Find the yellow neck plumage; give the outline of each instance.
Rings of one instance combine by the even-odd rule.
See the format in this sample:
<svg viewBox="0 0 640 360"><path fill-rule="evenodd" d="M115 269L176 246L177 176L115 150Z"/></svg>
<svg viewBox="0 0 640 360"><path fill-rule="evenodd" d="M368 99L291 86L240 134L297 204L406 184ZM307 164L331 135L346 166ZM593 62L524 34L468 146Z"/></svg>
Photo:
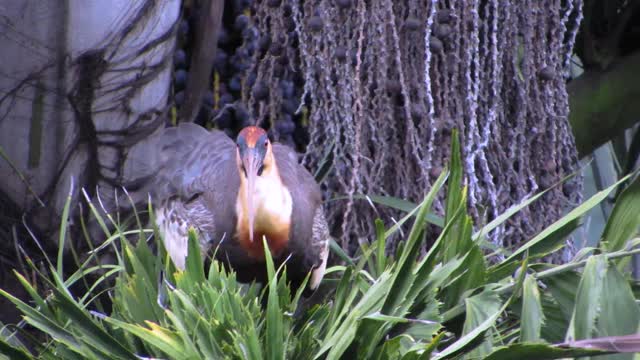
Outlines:
<svg viewBox="0 0 640 360"><path fill-rule="evenodd" d="M237 223L236 232L238 241L251 257L258 259L264 259L263 243L262 238L266 237L272 255L277 257L286 246L289 239L289 234L292 210L292 201L291 194L282 181L272 152L268 151L264 161L264 169L260 176L256 177L253 186L253 193L249 194L249 185L245 172L240 169L240 187L238 193L236 205ZM253 219L253 226L250 226L249 201L251 195L254 214ZM253 237L249 232L253 227Z"/></svg>

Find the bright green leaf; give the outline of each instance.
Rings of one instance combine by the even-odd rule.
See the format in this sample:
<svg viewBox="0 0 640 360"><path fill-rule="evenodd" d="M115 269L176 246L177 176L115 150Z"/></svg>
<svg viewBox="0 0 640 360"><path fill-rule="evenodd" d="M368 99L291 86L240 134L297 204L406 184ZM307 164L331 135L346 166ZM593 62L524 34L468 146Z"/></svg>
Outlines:
<svg viewBox="0 0 640 360"><path fill-rule="evenodd" d="M610 252L623 249L627 241L637 234L640 229L640 177L638 177L627 187L622 192L615 204L612 212L608 220L602 235L602 246Z"/></svg>
<svg viewBox="0 0 640 360"><path fill-rule="evenodd" d="M601 308L601 301L603 294L603 285L607 269L607 261L604 255L600 255L589 258L585 267L583 275L577 290L575 306L573 312L568 332L566 337L566 341L570 341L590 338L594 335L596 319Z"/></svg>
<svg viewBox="0 0 640 360"><path fill-rule="evenodd" d="M535 342L540 340L542 324L544 323L544 315L541 302L540 295L536 279L530 275L527 274L523 285L522 306L522 312L520 322L520 342Z"/></svg>

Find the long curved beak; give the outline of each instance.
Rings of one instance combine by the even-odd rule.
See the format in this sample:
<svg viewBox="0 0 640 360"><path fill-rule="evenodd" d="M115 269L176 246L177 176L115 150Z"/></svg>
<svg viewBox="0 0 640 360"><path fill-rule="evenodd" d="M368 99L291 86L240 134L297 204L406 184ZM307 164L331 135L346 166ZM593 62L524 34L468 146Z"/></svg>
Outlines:
<svg viewBox="0 0 640 360"><path fill-rule="evenodd" d="M254 207L255 185L258 174L258 170L261 165L261 161L258 155L254 149L250 148L246 150L242 160L247 180L247 202L249 226L249 237L251 242L253 242L254 232L254 225L256 209Z"/></svg>

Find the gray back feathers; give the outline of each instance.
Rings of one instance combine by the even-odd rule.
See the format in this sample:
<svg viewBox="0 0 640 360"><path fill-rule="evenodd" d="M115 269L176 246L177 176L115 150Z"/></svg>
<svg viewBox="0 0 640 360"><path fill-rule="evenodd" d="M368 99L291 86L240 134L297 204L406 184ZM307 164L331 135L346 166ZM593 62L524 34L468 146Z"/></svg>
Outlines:
<svg viewBox="0 0 640 360"><path fill-rule="evenodd" d="M240 182L235 159L235 143L219 130L210 132L199 126L191 123L185 123L173 128L166 129L158 139L159 159L158 170L151 193L154 204L162 206L170 202L183 209L177 214L183 217L190 225L197 228L216 245L224 236L229 240L235 228L236 219L234 207Z"/></svg>
<svg viewBox="0 0 640 360"><path fill-rule="evenodd" d="M216 246L224 236L225 240L220 246L219 252L231 263L250 263L254 261L247 257L234 237L237 219L235 208L240 181L236 160L236 144L222 132L215 130L210 132L199 126L191 123L184 123L176 127L166 129L158 136L152 166L158 170L150 188L150 193L155 206L172 206L177 217L201 231L201 238L205 238L209 246ZM287 254L292 253L298 264L306 268L317 265L319 254L312 245L314 221L322 201L320 188L306 169L298 163L297 155L291 148L278 144L273 144L273 153L283 182L290 192L293 200L292 224Z"/></svg>

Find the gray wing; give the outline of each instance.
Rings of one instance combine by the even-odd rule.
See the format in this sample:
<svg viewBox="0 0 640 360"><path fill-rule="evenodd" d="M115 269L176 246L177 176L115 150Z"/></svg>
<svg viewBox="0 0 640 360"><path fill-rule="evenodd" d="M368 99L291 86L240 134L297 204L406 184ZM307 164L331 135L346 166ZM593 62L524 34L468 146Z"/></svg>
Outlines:
<svg viewBox="0 0 640 360"><path fill-rule="evenodd" d="M152 195L159 200L177 196L186 201L198 194L212 189L212 182L224 177L221 172L235 168L235 146L232 140L223 133L216 130L210 132L198 125L191 123L183 123L176 127L166 129L159 135L157 149L159 150L157 158L159 165L154 188L152 190Z"/></svg>
<svg viewBox="0 0 640 360"><path fill-rule="evenodd" d="M187 250L187 230L191 225L198 230L201 249L203 256L211 246L218 244L224 238L230 241L235 225L235 204L239 182L235 159L235 146L232 140L223 133L215 130L210 132L195 124L185 123L176 127L167 129L161 133L157 140L157 153L155 157L157 172L150 190L150 195L156 207L156 222L163 235L163 241L168 252L177 266L183 268Z"/></svg>
<svg viewBox="0 0 640 360"><path fill-rule="evenodd" d="M303 257L300 262L307 268L305 271L313 270L309 285L312 290L316 288L323 276L328 255L329 231L322 206L322 194L319 186L313 177L298 161L298 156L293 150L286 146L274 143L273 150L282 180L290 192L293 200L292 225L290 232L289 249L293 256Z"/></svg>
<svg viewBox="0 0 640 360"><path fill-rule="evenodd" d="M314 291L319 285L325 273L329 252L330 235L328 225L321 205L319 206L316 211L313 222L311 245L314 254L319 254L316 259L316 263L313 267L312 273L309 282L309 288Z"/></svg>

